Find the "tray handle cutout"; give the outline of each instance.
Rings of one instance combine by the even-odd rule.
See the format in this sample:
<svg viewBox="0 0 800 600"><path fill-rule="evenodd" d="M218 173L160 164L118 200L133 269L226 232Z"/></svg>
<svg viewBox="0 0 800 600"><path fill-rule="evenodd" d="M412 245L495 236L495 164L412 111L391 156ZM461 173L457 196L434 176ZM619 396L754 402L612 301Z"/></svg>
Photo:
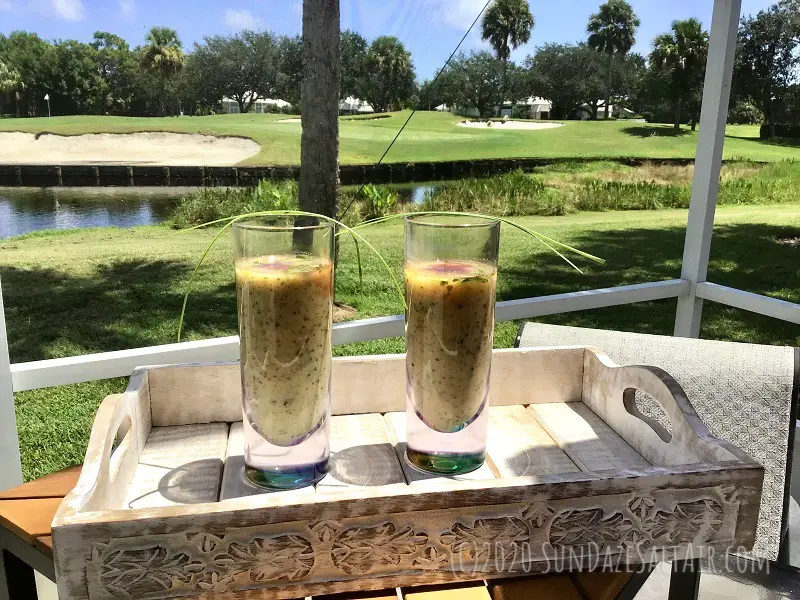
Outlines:
<svg viewBox="0 0 800 600"><path fill-rule="evenodd" d="M672 424L663 407L653 396L630 386L623 391L623 403L628 413L642 421L652 428L658 437L666 443L672 442ZM641 410L637 402L637 391L640 399L642 394L645 395L650 402L650 412L654 411L659 414L660 420L646 414ZM665 427L662 423L664 420L669 426Z"/></svg>
<svg viewBox="0 0 800 600"><path fill-rule="evenodd" d="M109 479L111 483L115 483L122 467L124 458L131 449L133 435L132 430L132 421L130 415L125 415L120 423L116 432L113 438L109 460Z"/></svg>

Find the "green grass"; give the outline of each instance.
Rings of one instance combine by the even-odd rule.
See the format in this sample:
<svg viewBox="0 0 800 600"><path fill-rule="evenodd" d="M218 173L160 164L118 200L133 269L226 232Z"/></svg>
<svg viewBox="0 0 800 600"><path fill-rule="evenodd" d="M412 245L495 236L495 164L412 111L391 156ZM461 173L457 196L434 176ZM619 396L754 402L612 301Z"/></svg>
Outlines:
<svg viewBox="0 0 800 600"><path fill-rule="evenodd" d="M0 241L0 263L12 360L18 362L174 342L185 282L198 256L213 235L212 231L175 232L164 226L127 229L102 229L39 233ZM581 263L586 271L582 276L514 229L503 228L498 299L506 300L678 277L687 215L685 210L585 213L561 217L522 217L520 222L608 260L607 264ZM800 274L797 257L800 246L800 211L797 206L721 206L718 211L708 280L800 303ZM81 461L94 411L104 395L124 389L123 379L17 393L16 401L25 477L29 479ZM236 333L236 315L230 239L226 238L214 249L191 298L186 324L188 340ZM337 288L338 299L357 308L357 318L400 313L403 305L374 257L365 256L365 283L359 290L352 244L343 244ZM800 345L800 330L781 322L708 303L701 333L704 337L761 343ZM546 322L664 334L671 334L676 301L663 301L546 317ZM368 234L399 274L402 260L402 228L399 222L376 227ZM403 340L395 339L337 347L336 354L401 352ZM496 329L496 346L511 347L518 324L501 323Z"/></svg>
<svg viewBox="0 0 800 600"><path fill-rule="evenodd" d="M478 129L457 127L462 118L450 114L424 111L416 114L387 157L386 162L401 162L524 157L591 157L692 158L696 154L697 133L684 128L677 135L670 126L619 121L565 122L563 127L539 131ZM0 130L73 135L84 133L125 133L147 131L166 131L252 138L262 146L261 152L242 164L299 164L300 123L280 123L287 115L265 114L239 114L198 117L139 118L135 117L75 116L0 120ZM392 113L386 119L343 117L340 127L341 160L343 164L376 162L408 116L408 111ZM769 161L800 157L800 150L794 145L779 141L764 142L758 139L758 126L737 125L728 127L724 158Z"/></svg>

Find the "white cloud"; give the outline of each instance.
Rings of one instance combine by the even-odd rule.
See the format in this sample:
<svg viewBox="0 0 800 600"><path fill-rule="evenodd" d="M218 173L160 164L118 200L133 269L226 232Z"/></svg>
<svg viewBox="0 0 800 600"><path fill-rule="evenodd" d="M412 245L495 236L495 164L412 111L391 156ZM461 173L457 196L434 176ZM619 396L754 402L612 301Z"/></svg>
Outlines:
<svg viewBox="0 0 800 600"><path fill-rule="evenodd" d="M52 8L57 18L68 21L82 21L85 17L85 7L82 0L52 0Z"/></svg>
<svg viewBox="0 0 800 600"><path fill-rule="evenodd" d="M86 12L83 0L34 0L29 4L33 10L48 18L54 18L66 21L75 22L85 20Z"/></svg>
<svg viewBox="0 0 800 600"><path fill-rule="evenodd" d="M119 12L121 17L126 20L132 19L135 16L136 8L134 0L119 0Z"/></svg>
<svg viewBox="0 0 800 600"><path fill-rule="evenodd" d="M0 11L10 11L14 8L11 2L11 0L0 0Z"/></svg>
<svg viewBox="0 0 800 600"><path fill-rule="evenodd" d="M431 15L441 23L446 26L464 31L471 25L486 4L486 0L423 0L427 5Z"/></svg>
<svg viewBox="0 0 800 600"><path fill-rule="evenodd" d="M246 9L227 9L224 15L224 22L226 26L232 30L257 29L263 26L263 20L255 15L250 11Z"/></svg>

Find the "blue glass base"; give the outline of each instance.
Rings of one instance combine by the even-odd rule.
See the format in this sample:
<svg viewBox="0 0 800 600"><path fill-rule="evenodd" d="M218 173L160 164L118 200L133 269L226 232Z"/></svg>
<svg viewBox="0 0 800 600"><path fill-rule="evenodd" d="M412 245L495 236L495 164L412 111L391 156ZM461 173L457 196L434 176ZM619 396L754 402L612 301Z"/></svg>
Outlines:
<svg viewBox="0 0 800 600"><path fill-rule="evenodd" d="M292 468L278 469L267 471L245 466L245 476L248 483L260 488L272 490L285 490L296 489L312 485L323 479L328 472L328 459L315 464Z"/></svg>

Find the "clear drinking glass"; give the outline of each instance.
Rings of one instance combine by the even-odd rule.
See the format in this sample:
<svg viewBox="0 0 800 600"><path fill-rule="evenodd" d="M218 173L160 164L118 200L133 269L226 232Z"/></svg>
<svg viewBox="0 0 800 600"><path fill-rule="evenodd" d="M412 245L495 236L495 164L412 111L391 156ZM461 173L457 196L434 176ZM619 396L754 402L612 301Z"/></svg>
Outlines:
<svg viewBox="0 0 800 600"><path fill-rule="evenodd" d="M422 215L405 218L405 286L406 292L407 458L412 465L424 471L449 474L465 473L479 468L484 463L488 421L487 402L492 353L500 223L491 219Z"/></svg>
<svg viewBox="0 0 800 600"><path fill-rule="evenodd" d="M333 229L330 223L291 217L268 217L234 223L235 262L242 380L246 476L251 483L265 488L288 489L310 485L324 477L328 470L333 280Z"/></svg>

